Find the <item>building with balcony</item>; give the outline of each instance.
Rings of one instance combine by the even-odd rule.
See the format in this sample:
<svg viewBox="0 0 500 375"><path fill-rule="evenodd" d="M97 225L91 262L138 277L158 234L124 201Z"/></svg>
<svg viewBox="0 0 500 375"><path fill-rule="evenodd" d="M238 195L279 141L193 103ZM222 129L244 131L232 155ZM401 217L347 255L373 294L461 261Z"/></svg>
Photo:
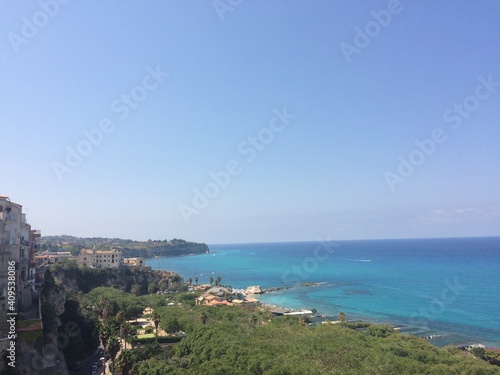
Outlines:
<svg viewBox="0 0 500 375"><path fill-rule="evenodd" d="M6 195L0 195L0 343L3 343L8 331L7 312L22 312L27 315L34 305L38 310L38 295L34 289L36 270L35 253L38 249L37 242L41 232L33 230L26 220L26 216L22 211L22 205L12 202ZM13 280L15 288L15 298L14 303L9 304L9 285ZM3 355L4 347L0 344L0 355Z"/></svg>
<svg viewBox="0 0 500 375"><path fill-rule="evenodd" d="M1 297L7 296L8 268L9 264L15 264L15 271L17 299L16 304L17 311L22 311L30 308L32 303L31 286L35 278L36 266L34 256L37 249L37 240L40 236L40 232L31 229L31 226L27 223L25 214L23 214L21 205L13 202L6 196L0 195L0 306L0 311L4 312L4 301Z"/></svg>

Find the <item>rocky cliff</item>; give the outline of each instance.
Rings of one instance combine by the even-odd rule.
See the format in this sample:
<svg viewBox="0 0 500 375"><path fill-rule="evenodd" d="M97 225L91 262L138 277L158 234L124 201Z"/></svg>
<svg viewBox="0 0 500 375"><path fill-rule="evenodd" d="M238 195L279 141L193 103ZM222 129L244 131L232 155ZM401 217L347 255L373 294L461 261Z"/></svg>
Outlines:
<svg viewBox="0 0 500 375"><path fill-rule="evenodd" d="M169 291L179 291L183 283L182 277L175 272L123 267L119 269L94 269L85 267L81 268L74 264L53 265L52 271L57 283L76 292L88 293L91 290L99 286L112 287L139 295L158 292Z"/></svg>

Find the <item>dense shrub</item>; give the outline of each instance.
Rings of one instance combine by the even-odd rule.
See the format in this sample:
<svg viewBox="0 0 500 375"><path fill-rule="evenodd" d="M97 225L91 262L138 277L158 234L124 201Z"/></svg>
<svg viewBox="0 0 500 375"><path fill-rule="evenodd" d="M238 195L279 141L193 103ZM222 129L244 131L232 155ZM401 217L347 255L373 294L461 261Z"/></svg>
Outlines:
<svg viewBox="0 0 500 375"><path fill-rule="evenodd" d="M165 374L264 374L318 375L327 374L396 374L400 375L429 374L500 374L500 369L470 354L451 347L439 349L422 339L399 333L389 326L363 324L327 325L310 326L304 317L289 316L276 318L269 313L245 307L227 306L210 307L204 306L193 306L188 302L193 300L193 293L183 293L174 298L183 302L182 306L165 306L166 297L171 301L172 296L156 295L139 297L111 288L97 288L79 298L87 303L80 306L92 306L103 299L120 311L131 306L151 306L160 317L160 327L169 331L181 329L187 334L183 337L164 336L134 339L136 348L122 351L116 362L117 371L128 369L129 373L142 375ZM115 318L111 317L108 322L113 323Z"/></svg>

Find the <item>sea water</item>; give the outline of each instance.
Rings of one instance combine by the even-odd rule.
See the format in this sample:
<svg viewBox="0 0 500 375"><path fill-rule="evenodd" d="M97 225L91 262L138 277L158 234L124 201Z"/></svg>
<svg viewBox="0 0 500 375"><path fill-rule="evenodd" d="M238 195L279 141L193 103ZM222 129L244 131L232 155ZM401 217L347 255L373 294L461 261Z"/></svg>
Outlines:
<svg viewBox="0 0 500 375"><path fill-rule="evenodd" d="M259 301L295 309L307 309L316 308L319 314L337 316L342 310L350 320L359 319L383 323L390 323L400 328L402 332L434 337L430 341L437 345L483 343L489 346L500 348L500 237L479 238L382 240L325 242L270 243L210 245L210 253L201 255L151 259L146 262L154 269L172 270L183 276L185 280L198 278L198 283L208 283L210 278L222 277L221 283L237 289L259 284L262 288L279 287L292 287L259 296ZM308 283L319 283L312 286L303 286Z"/></svg>

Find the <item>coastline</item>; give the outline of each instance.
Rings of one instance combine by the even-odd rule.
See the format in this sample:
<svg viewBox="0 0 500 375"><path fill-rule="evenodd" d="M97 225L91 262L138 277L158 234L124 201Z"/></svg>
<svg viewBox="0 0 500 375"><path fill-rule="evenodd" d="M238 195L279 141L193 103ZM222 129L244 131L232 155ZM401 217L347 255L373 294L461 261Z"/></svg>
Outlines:
<svg viewBox="0 0 500 375"><path fill-rule="evenodd" d="M402 334L406 334L424 339L433 345L440 348L450 345L458 347L463 347L474 344L482 344L491 349L500 350L499 343L480 338L470 337L452 330L448 331L426 327L412 326L395 320L364 316L358 314L354 314L354 318L350 320L347 314L348 322L364 322L377 325L390 325L396 330ZM283 288L279 287L266 293L252 295L252 297L258 300L260 305L265 309L269 311L298 312L307 310L309 307L293 308L288 306L266 302L262 302L261 297L266 294L271 294L275 291L301 287L287 287ZM334 324L338 322L338 316L329 314L322 314L320 310L313 318L315 324L324 321L328 321Z"/></svg>
<svg viewBox="0 0 500 375"><path fill-rule="evenodd" d="M440 348L450 345L463 348L470 345L481 344L490 349L496 350L500 350L499 343L475 337L465 335L453 330L444 330L427 327L412 326L401 322L396 319L382 319L374 317L364 316L358 314L354 314L354 318L349 319L349 314L347 317L349 322L364 322L377 325L389 325L402 334L406 334L424 339L433 345ZM247 296L258 300L261 307L267 311L285 313L298 313L308 311L315 306L294 308L281 304L276 304L268 301L263 302L261 297L265 295L269 295L275 292L296 288L324 285L321 281L320 283L306 283L296 286L274 287L263 289L263 293L257 294L248 294ZM327 320L331 324L335 324L340 322L338 316L329 314L323 314L319 310L316 314L312 314L313 323L317 324Z"/></svg>
<svg viewBox="0 0 500 375"><path fill-rule="evenodd" d="M197 277L207 283L208 276L222 276L224 284L243 289L250 285L260 284L267 293L253 296L271 308L295 311L303 309L316 308L319 315L327 315L337 321L337 313L344 310L349 320L361 320L378 324L389 324L403 332L419 337L433 337L428 341L440 347L450 344L483 343L487 346L500 347L499 328L489 311L498 304L488 298L495 286L487 281L497 278L494 266L497 259L500 243L480 241L484 255L471 257L471 250L475 248L475 242L465 243L437 239L425 241L405 241L403 252L399 243L381 241L357 243L345 243L326 263L303 263L312 261L311 254L316 242L275 244L247 244L235 247L231 245L210 246L216 256L202 257L170 257L160 264L152 264L153 268L168 268L193 279ZM283 286L283 274L290 281L328 281L328 285L317 290L297 290L298 286ZM461 287L452 302L446 302L443 310L441 305L429 305L432 297L438 300L442 289L450 285ZM480 304L470 304L470 291L477 288L479 284L485 288ZM480 279L469 277L471 264L478 266L487 265ZM417 269L423 272L399 284L397 279L410 269ZM428 265L443 271L443 261L447 261L446 273L430 273ZM412 284L423 278L426 282L423 288L412 289ZM400 265L393 275L386 273L393 269L395 261ZM451 263L447 260L452 251L456 256ZM372 262L360 262L355 260L372 258ZM414 249L419 250L419 257L413 257ZM393 299L401 296L403 301ZM468 289L462 292L464 284ZM286 251L290 256L283 257ZM417 319L411 319L416 313Z"/></svg>
<svg viewBox="0 0 500 375"><path fill-rule="evenodd" d="M445 330L429 327L412 326L397 319L386 319L378 317L362 315L358 313L351 314L347 313L348 322L364 322L377 325L389 325L402 334L406 334L424 339L436 347L441 348L449 345L462 348L469 345L478 344L482 344L491 349L496 350L500 350L500 342L492 341L482 338L468 336L452 329ZM321 286L329 284L326 282L307 282L299 285L291 286L284 286L263 288L261 293L242 293L248 298L257 300L261 309L273 312L280 312L284 314L293 313L304 313L316 307L314 306L291 307L283 304L262 301L262 296L271 296L277 292L285 292L289 290ZM307 314L312 315L313 323L317 324L327 320L331 324L339 323L338 316L319 311L315 314ZM241 292L247 290L244 288L232 288ZM258 286L258 282L251 285ZM253 286L247 286L248 289Z"/></svg>
<svg viewBox="0 0 500 375"><path fill-rule="evenodd" d="M451 345L462 348L470 345L481 344L485 345L488 349L500 350L500 342L491 341L476 337L469 336L453 330L443 330L439 328L412 326L396 319L387 319L371 316L365 316L358 313L351 314L347 314L348 323L363 322L376 325L389 325L402 334L406 334L423 339L435 346L439 348ZM245 291L249 288L260 288L257 283L253 283L254 286L247 286L247 288L233 288L233 290L237 290L247 298L258 301L258 307L266 311L282 313L284 315L295 315L299 313L311 316L313 320L313 324L319 324L323 322L328 322L331 324L335 324L339 323L338 316L319 311L315 314L311 314L311 310L316 306L310 306L292 307L282 304L262 301L262 296L271 296L277 292L285 292L292 289L297 289L322 286L329 284L326 282L307 282L299 285L289 286L270 287L261 289L262 293L249 293Z"/></svg>

